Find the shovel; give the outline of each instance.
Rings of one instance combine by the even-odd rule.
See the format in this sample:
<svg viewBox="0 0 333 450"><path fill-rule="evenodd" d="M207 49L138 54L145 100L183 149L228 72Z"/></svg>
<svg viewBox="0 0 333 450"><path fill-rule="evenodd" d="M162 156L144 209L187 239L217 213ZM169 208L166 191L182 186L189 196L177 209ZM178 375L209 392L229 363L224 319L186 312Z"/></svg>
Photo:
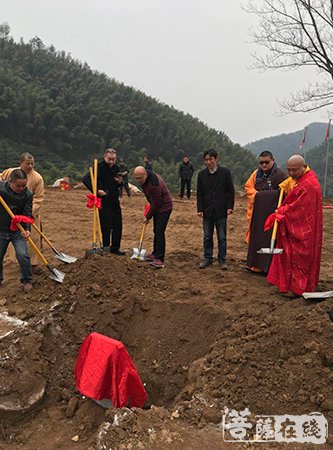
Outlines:
<svg viewBox="0 0 333 450"><path fill-rule="evenodd" d="M61 261L69 264L72 263L76 262L77 258L58 251L52 244L43 232L33 223L32 226L39 234L45 241L53 251L55 254L55 258L56 258Z"/></svg>
<svg viewBox="0 0 333 450"><path fill-rule="evenodd" d="M136 259L143 260L145 259L146 251L145 249L142 249L143 241L147 224L148 223L144 222L140 238L139 247L137 248L133 248L133 253L131 257L131 259ZM147 204L145 206L144 213L144 217L146 217L148 212L149 212L150 206L151 205Z"/></svg>
<svg viewBox="0 0 333 450"><path fill-rule="evenodd" d="M44 256L40 251L33 241L29 236L27 239L31 246L38 255L46 267L51 273L50 278L57 282L62 283L64 279L65 275L64 273L57 269L50 266L48 262ZM0 197L0 202L4 208L13 220L15 216L7 204L1 196ZM18 229L22 232L26 231L25 230L20 223L17 223L17 225Z"/></svg>
<svg viewBox="0 0 333 450"><path fill-rule="evenodd" d="M99 216L98 209L94 203L93 210L93 222L92 245L92 250L86 250L85 256L88 257L95 254L103 255L103 250L102 235ZM94 171L90 166L89 172L90 170L90 175L93 193L96 197L97 193L97 159L94 159ZM98 228L100 248L97 247L97 239L96 232Z"/></svg>
<svg viewBox="0 0 333 450"><path fill-rule="evenodd" d="M271 239L270 248L262 248L256 252L259 254L275 255L283 253L283 249L275 248L275 244L278 226L278 223L275 219L274 223L272 235ZM282 190L284 189L280 189L280 191L277 208L281 205L284 191Z"/></svg>
<svg viewBox="0 0 333 450"><path fill-rule="evenodd" d="M133 248L133 253L131 257L131 259L145 260L146 249L142 249L143 241L145 233L147 223L144 223L142 229L139 245L139 247L137 248Z"/></svg>

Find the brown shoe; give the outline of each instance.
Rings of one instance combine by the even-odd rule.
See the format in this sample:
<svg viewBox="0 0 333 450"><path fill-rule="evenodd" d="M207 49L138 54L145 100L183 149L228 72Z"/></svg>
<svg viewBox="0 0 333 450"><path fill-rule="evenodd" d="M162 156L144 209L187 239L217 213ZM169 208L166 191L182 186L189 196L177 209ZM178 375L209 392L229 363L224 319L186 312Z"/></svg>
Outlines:
<svg viewBox="0 0 333 450"><path fill-rule="evenodd" d="M30 282L25 282L23 285L23 289L25 293L26 293L30 292L33 287L32 283Z"/></svg>

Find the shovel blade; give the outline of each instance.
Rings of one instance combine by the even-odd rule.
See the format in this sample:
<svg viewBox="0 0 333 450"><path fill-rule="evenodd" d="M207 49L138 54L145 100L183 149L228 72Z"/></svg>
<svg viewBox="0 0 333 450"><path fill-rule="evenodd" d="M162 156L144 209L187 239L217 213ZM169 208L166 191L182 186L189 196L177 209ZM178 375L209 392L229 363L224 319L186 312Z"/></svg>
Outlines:
<svg viewBox="0 0 333 450"><path fill-rule="evenodd" d="M59 260L68 264L73 263L77 261L77 258L63 253L61 252L57 252L59 253L55 254L55 258L57 258Z"/></svg>
<svg viewBox="0 0 333 450"><path fill-rule="evenodd" d="M98 254L99 255L103 255L104 253L103 248L94 248L90 250L86 250L85 255L86 259L87 258L90 256Z"/></svg>
<svg viewBox="0 0 333 450"><path fill-rule="evenodd" d="M141 249L140 252L138 248L133 248L133 255L132 253L131 259L145 260L146 251L145 249Z"/></svg>
<svg viewBox="0 0 333 450"><path fill-rule="evenodd" d="M262 248L256 252L259 254L274 255L281 254L283 251L283 249L275 248L274 249L268 248Z"/></svg>
<svg viewBox="0 0 333 450"><path fill-rule="evenodd" d="M47 266L47 267L51 273L50 278L55 281L61 283L63 283L65 275L65 273L64 273L59 270L55 268L53 268L49 266Z"/></svg>

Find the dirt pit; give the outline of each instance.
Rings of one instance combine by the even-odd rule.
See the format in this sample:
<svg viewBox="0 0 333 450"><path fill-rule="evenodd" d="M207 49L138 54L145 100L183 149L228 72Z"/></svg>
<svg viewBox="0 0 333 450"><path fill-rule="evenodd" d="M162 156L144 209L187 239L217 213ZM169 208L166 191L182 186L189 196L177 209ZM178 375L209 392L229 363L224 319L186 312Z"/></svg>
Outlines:
<svg viewBox="0 0 333 450"><path fill-rule="evenodd" d="M75 264L65 266L53 260L50 250L45 249L45 255L66 274L64 284L56 284L45 270L34 276L34 290L24 295L19 287L16 263L8 260L5 269L5 279L0 292L0 447L6 449L176 449L233 449L248 448L248 444L224 442L220 427L224 407L242 410L247 406L253 414L306 414L316 411L322 412L329 423L329 443L320 448L329 449L333 443L330 426L333 418L333 360L331 354L333 325L328 316L333 300L313 302L300 299L291 301L280 296L274 287L268 285L263 277L246 273L243 269L246 250L241 238L245 230L245 200L238 197L235 215L229 219L228 272L222 272L216 264L204 271L198 269L202 251L202 229L196 216L194 202L176 201L167 236L168 249L165 270L155 270L146 263L129 259L131 248L136 247L140 232L144 198L123 199L124 230L123 245L128 251L125 257L110 255L82 258L89 245L91 218L85 207L85 191L64 193L50 190L47 194L44 210L44 230L59 250L79 258ZM147 389L153 408L148 411L133 409L107 410L76 392L73 370L79 348L86 335L94 331L121 340L127 348ZM333 285L332 266L332 236L333 214L327 209L324 218L325 231L320 290L331 290ZM298 448L297 444L272 444L269 448ZM148 229L145 248L151 250L152 235Z"/></svg>

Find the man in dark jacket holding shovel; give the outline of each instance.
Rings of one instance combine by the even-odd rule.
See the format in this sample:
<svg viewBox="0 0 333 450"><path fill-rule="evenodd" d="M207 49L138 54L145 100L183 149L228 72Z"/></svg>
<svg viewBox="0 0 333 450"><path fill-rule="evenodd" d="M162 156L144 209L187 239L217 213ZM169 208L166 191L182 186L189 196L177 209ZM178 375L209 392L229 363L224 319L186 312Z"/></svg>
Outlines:
<svg viewBox="0 0 333 450"><path fill-rule="evenodd" d="M150 205L150 208L144 220L147 224L151 218L153 218L154 224L154 235L153 254L146 255L145 259L151 261L151 265L156 268L164 268L165 246L166 248L165 233L166 227L172 211L172 199L169 191L165 183L161 177L153 172L146 170L143 166L139 166L134 169L133 176L141 186L146 197Z"/></svg>
<svg viewBox="0 0 333 450"><path fill-rule="evenodd" d="M8 181L4 182L0 182L0 195L12 211L15 216L22 216L16 221L20 222L25 231L21 233L13 222L7 211L0 204L0 284L2 283L3 277L3 259L6 253L10 241L15 249L16 257L20 265L21 277L20 281L23 285L23 290L28 293L32 288L32 271L30 257L28 251L26 239L30 236L29 226L29 221L32 217L32 203L33 195L27 188L27 174L20 169L14 169L11 173ZM24 216L28 220L24 221Z"/></svg>
<svg viewBox="0 0 333 450"><path fill-rule="evenodd" d="M103 241L103 247L110 247L110 253L117 255L125 255L124 251L120 250L120 246L122 234L122 217L119 199L119 187L122 182L122 177L119 166L115 163L117 157L115 149L107 149L104 154L104 159L98 163L97 176L97 196L102 199L102 206L99 211ZM82 179L83 184L92 192L92 186L89 171ZM112 232L112 242L111 239L111 230Z"/></svg>

